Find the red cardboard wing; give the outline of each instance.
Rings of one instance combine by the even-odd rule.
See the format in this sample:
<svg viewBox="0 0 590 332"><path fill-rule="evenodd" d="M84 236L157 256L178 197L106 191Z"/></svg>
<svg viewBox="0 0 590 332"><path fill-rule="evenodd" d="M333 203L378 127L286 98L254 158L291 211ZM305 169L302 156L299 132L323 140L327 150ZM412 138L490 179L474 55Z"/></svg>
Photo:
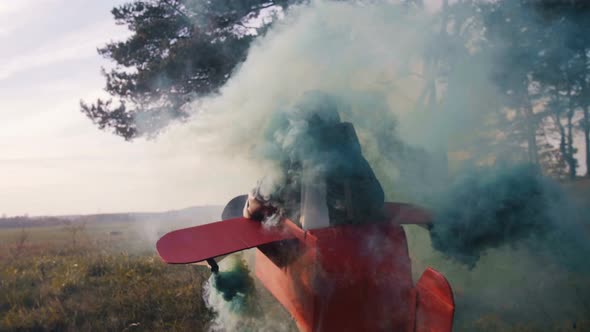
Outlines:
<svg viewBox="0 0 590 332"><path fill-rule="evenodd" d="M251 248L269 243L293 238L293 235L281 228L267 228L260 222L244 218L236 218L173 231L164 235L156 244L157 251L164 262L172 264L184 264L193 263Z"/></svg>

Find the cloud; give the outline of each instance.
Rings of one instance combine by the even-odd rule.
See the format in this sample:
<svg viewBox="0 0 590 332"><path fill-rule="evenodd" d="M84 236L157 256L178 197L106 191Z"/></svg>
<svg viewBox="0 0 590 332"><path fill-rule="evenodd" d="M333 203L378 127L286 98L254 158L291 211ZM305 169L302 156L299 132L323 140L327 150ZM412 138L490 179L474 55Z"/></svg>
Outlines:
<svg viewBox="0 0 590 332"><path fill-rule="evenodd" d="M0 82L7 79L18 73L71 60L97 56L96 48L104 44L113 38L116 39L125 35L124 28L117 26L110 20L105 20L91 25L83 29L68 34L54 41L46 41L44 45L27 53L5 59L0 65Z"/></svg>
<svg viewBox="0 0 590 332"><path fill-rule="evenodd" d="M11 31L9 28L4 27L0 27L0 37L3 37L9 35Z"/></svg>
<svg viewBox="0 0 590 332"><path fill-rule="evenodd" d="M11 1L8 0L4 1L0 1L0 38L7 38L17 27L30 24L38 14L47 12L48 8L55 5L64 0L27 0Z"/></svg>
<svg viewBox="0 0 590 332"><path fill-rule="evenodd" d="M49 4L58 0L21 0L19 1L6 1L0 2L0 17L5 16L17 14L22 12L26 10L29 10L40 5Z"/></svg>

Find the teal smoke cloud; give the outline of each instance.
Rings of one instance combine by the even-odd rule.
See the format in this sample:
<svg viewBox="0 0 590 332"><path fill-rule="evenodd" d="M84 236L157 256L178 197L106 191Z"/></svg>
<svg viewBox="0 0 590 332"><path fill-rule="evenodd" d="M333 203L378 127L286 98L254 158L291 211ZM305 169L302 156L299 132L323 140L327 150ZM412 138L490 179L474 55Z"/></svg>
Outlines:
<svg viewBox="0 0 590 332"><path fill-rule="evenodd" d="M435 203L435 219L431 234L434 248L455 260L473 267L486 250L504 245L516 246L531 240L549 240L550 234L555 234L560 229L557 224L560 219L570 215L564 193L556 183L543 176L537 168L530 164L499 168L495 167L476 168L462 174Z"/></svg>

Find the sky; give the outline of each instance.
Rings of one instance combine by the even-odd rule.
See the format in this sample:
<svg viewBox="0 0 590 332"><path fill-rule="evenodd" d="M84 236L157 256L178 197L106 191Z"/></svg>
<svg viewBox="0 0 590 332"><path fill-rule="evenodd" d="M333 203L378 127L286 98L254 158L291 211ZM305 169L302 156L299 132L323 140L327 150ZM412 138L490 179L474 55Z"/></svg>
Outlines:
<svg viewBox="0 0 590 332"><path fill-rule="evenodd" d="M246 191L255 184L259 170L241 160L220 160L198 151L186 151L179 153L156 141L137 140L130 143L112 134L98 130L79 110L79 100L92 101L104 95L104 79L100 74L100 66L109 66L110 62L98 55L95 49L112 40L123 40L129 33L125 27L115 25L110 13L113 7L126 1L119 0L100 1L80 0L0 0L0 87L0 215L51 215L143 211L160 211L197 205L224 204L232 197ZM426 0L431 10L439 6L440 0Z"/></svg>
<svg viewBox="0 0 590 332"><path fill-rule="evenodd" d="M111 40L123 40L128 33L125 27L115 25L110 13L112 7L125 1L53 0L0 0L0 85L0 215L50 215L140 211L160 211L197 205L224 204L232 197L249 189L256 181L239 169L223 160L213 160L196 152L179 154L171 153L159 142L138 140L130 143L112 134L98 130L79 110L80 98L90 102L103 95L104 79L100 74L100 66L108 66L109 62L98 55L95 49Z"/></svg>

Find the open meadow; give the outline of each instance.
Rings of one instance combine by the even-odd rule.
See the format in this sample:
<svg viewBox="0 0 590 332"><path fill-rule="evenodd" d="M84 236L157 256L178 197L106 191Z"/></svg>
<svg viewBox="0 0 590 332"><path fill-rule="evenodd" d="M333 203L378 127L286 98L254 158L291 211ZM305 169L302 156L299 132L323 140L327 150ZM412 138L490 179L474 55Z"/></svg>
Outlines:
<svg viewBox="0 0 590 332"><path fill-rule="evenodd" d="M189 225L166 225L165 229L153 221L141 222L105 222L73 223L68 225L0 228L0 331L204 331L210 328L216 314L205 305L203 287L210 275L208 267L197 265L167 265L161 262L155 251L155 240L167 230ZM489 251L472 270L448 260L432 249L429 234L425 229L415 226L405 226L415 280L428 265L436 268L447 276L454 290L457 306L454 331L590 331L590 269L584 257L565 267L559 258L531 252L522 248L501 247ZM266 316L285 321L286 331L296 331L277 301L258 286L260 307L267 311ZM588 185L577 185L574 190L579 197L588 197Z"/></svg>
<svg viewBox="0 0 590 332"><path fill-rule="evenodd" d="M135 230L135 225L106 223L85 226L78 229L64 226L0 229L0 331L79 331L184 330L203 331L214 314L205 306L201 293L203 281L209 276L208 268L201 266L172 266L163 264L155 253L154 243L147 243Z"/></svg>
<svg viewBox="0 0 590 332"><path fill-rule="evenodd" d="M433 330L437 332L590 332L590 0L103 0L0 0L0 303L0 331L144 331L297 332L297 325L320 332L380 332L384 329ZM167 236L159 246L166 265L156 251L156 242L169 231L219 221L223 211L261 221L236 219ZM411 289L408 255L414 284L430 266L449 281L454 302L439 274ZM297 223L273 233L260 231L283 220L287 216ZM248 192L246 204L238 199L225 211L226 199Z"/></svg>

